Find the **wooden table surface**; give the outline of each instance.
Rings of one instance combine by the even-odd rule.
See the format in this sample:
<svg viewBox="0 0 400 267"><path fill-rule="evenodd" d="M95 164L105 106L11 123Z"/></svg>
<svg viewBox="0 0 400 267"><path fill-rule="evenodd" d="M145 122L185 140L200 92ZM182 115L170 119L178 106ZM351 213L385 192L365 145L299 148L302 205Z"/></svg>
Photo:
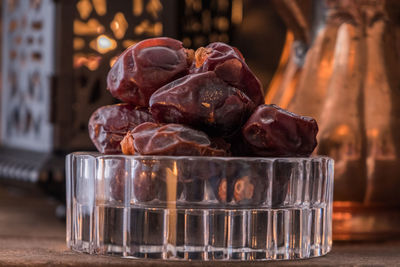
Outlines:
<svg viewBox="0 0 400 267"><path fill-rule="evenodd" d="M185 265L202 266L225 266L229 265L238 266L258 266L271 265L286 266L368 266L400 266L400 240L395 241L360 243L334 243L333 250L327 256L306 260L291 261L257 262L248 263L234 262L210 262L206 263L196 262L165 262L154 260L142 260L122 259L113 257L97 256L76 253L67 249L65 242L65 224L54 216L57 202L38 192L28 192L18 189L10 188L0 185L0 266L139 266L143 267L150 266L181 266Z"/></svg>

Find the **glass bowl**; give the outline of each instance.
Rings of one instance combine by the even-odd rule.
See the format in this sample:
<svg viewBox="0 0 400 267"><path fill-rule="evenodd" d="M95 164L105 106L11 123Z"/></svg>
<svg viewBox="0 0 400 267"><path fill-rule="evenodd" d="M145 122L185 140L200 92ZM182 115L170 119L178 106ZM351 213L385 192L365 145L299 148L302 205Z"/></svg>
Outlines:
<svg viewBox="0 0 400 267"><path fill-rule="evenodd" d="M332 225L333 160L326 157L292 158L261 158L142 156L107 155L84 152L68 154L66 159L67 185L67 246L75 251L104 255L115 255L123 257L177 260L252 260L301 259L324 255L332 249Z"/></svg>

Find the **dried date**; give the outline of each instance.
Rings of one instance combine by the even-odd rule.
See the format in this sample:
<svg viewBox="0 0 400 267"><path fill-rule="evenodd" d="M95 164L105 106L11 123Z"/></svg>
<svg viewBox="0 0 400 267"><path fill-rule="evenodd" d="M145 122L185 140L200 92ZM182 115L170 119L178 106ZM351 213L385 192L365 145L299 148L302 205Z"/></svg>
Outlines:
<svg viewBox="0 0 400 267"><path fill-rule="evenodd" d="M232 204L230 205L241 204L258 205L264 202L268 194L267 191L267 183L268 179L266 176L265 166L257 162L250 166L246 164L241 164L240 160L236 161L231 161L227 164L223 175L216 176L211 178L210 181L212 187L216 198L221 204Z"/></svg>
<svg viewBox="0 0 400 267"><path fill-rule="evenodd" d="M313 118L297 115L280 108L274 105L260 105L255 111L243 127L242 132L243 137L249 149L254 155L263 156L275 156L279 157L288 156L309 156L317 145L316 135L318 131L318 127L316 122Z"/></svg>
<svg viewBox="0 0 400 267"><path fill-rule="evenodd" d="M142 155L163 155L186 156L226 156L226 151L213 147L211 142L207 135L204 133L182 125L176 124L169 124L143 123L131 131L126 135L121 143L123 153L129 155L138 153Z"/></svg>
<svg viewBox="0 0 400 267"><path fill-rule="evenodd" d="M107 79L107 87L113 96L124 102L133 104L139 106L148 106L148 101L152 93L162 86L188 73L193 57L193 51L183 48L182 43L172 38L153 38L142 41L124 51L119 57L109 72Z"/></svg>
<svg viewBox="0 0 400 267"><path fill-rule="evenodd" d="M99 152L106 154L120 154L121 152L120 142L129 130L133 129L138 125L144 122L154 121L147 108L137 108L129 104L118 104L116 105L110 105L101 107L94 112L90 118L88 128L90 137Z"/></svg>
<svg viewBox="0 0 400 267"><path fill-rule="evenodd" d="M136 199L137 200L141 202L146 202L151 201L156 198L159 190L159 182L156 178L156 173L150 170L147 170L139 167L142 167L140 166L135 169L135 178L133 182L133 185L134 195Z"/></svg>
<svg viewBox="0 0 400 267"><path fill-rule="evenodd" d="M127 183L127 179L128 179L126 170L124 165L123 162L119 161L113 161L115 162L111 162L115 166L108 166L109 171L110 169L109 176L105 177L104 181L110 181L110 182L109 186L106 186L102 187L106 190L110 190L109 191L113 200L120 202L130 201L127 197L125 193L125 188ZM105 164L109 164L110 162L109 162ZM106 198L105 201L107 201ZM106 195L108 194L103 194Z"/></svg>
<svg viewBox="0 0 400 267"><path fill-rule="evenodd" d="M237 179L234 184L234 188L233 193L235 201L238 203L246 202L251 201L254 195L255 187L248 175Z"/></svg>
<svg viewBox="0 0 400 267"><path fill-rule="evenodd" d="M180 162L177 167L178 173L178 180L181 181L184 187L184 199L188 201L192 201L194 202L203 200L205 196L206 181L214 179L216 177L220 177L223 173L222 166L219 161L211 161L207 159L196 158L195 160L191 159L188 159Z"/></svg>
<svg viewBox="0 0 400 267"><path fill-rule="evenodd" d="M264 99L262 85L256 76L252 72L245 62L243 55L239 51L239 50L226 44L219 42L209 44L206 48L202 47L196 50L194 61L191 68L191 73L202 73L208 71L214 71L218 77L233 86L241 90L257 105L264 104Z"/></svg>
<svg viewBox="0 0 400 267"><path fill-rule="evenodd" d="M178 200L183 190L182 182L177 181L175 188L170 188L171 184L167 185L166 181L168 178L168 174L166 168L161 167L159 162L155 162L154 160L143 159L136 162L134 170L135 176L133 183L134 194L137 201L144 202L148 202L154 200L165 201ZM175 196L170 194L175 192ZM172 190L172 192L168 192L168 190Z"/></svg>
<svg viewBox="0 0 400 267"><path fill-rule="evenodd" d="M188 75L166 85L155 92L152 96L150 100L151 113L158 122L171 123L179 123L186 124L204 131L211 135L222 136L229 136L237 132L247 119L255 107L253 102L242 92L236 88L229 85L216 76L215 72L206 72L204 73L194 74Z"/></svg>

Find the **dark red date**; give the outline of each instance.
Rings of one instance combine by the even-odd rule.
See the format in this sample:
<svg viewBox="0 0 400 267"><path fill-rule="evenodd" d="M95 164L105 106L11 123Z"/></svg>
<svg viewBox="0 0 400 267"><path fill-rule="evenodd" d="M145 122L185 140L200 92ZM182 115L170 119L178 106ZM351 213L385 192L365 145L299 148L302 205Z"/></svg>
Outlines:
<svg viewBox="0 0 400 267"><path fill-rule="evenodd" d="M129 104L118 104L116 105L103 106L95 111L90 118L88 128L90 137L99 152L106 154L120 154L121 152L120 142L129 130L133 129L138 125L144 122L154 121L147 108L136 108Z"/></svg>
<svg viewBox="0 0 400 267"><path fill-rule="evenodd" d="M212 147L212 143L205 133L192 129L183 125L175 124L169 124L143 123L127 134L121 143L123 153L129 155L138 153L142 155L163 155L186 156L225 156L228 152L217 148Z"/></svg>
<svg viewBox="0 0 400 267"><path fill-rule="evenodd" d="M225 166L224 175L219 175L214 177L210 177L210 182L214 191L214 194L220 203L241 204L251 204L255 205L263 203L267 195L267 180L265 168L259 168L260 164L256 163L249 169L240 164L240 160L236 161L232 161Z"/></svg>
<svg viewBox="0 0 400 267"><path fill-rule="evenodd" d="M116 162L114 166L110 166L110 171L109 175L105 180L110 182L109 186L104 186L104 188L108 194L108 189L111 194L112 199L119 202L124 202L127 196L125 194L125 189L128 177L127 178L127 173L124 164L121 162ZM107 196L107 193L103 195Z"/></svg>
<svg viewBox="0 0 400 267"><path fill-rule="evenodd" d="M244 93L228 84L216 76L215 72L206 72L204 73L194 74L188 75L166 85L155 92L150 99L151 112L153 116L158 122L169 123L179 123L186 124L204 131L213 136L228 136L232 135L240 129L254 109L254 104Z"/></svg>
<svg viewBox="0 0 400 267"><path fill-rule="evenodd" d="M159 190L159 182L156 178L156 173L151 171L152 170L147 170L140 168L142 166L140 166L135 169L135 178L133 182L134 193L136 200L140 201L141 202L147 202L152 200L156 198Z"/></svg>
<svg viewBox="0 0 400 267"><path fill-rule="evenodd" d="M316 122L313 118L301 116L295 114L280 108L275 105L261 105L256 109L242 129L242 135L250 150L254 155L263 156L274 156L278 157L289 156L309 156L317 145L316 135L318 131L318 127Z"/></svg>
<svg viewBox="0 0 400 267"><path fill-rule="evenodd" d="M262 85L256 76L252 72L245 62L244 58L239 50L226 44L218 42L209 44L206 48L198 48L195 54L195 60L192 65L191 73L200 73L208 71L214 71L217 75L219 77L231 85L241 90L257 105L264 104L264 99Z"/></svg>
<svg viewBox="0 0 400 267"><path fill-rule="evenodd" d="M193 58L193 51L183 48L182 43L176 40L169 38L155 38L142 41L124 51L119 57L109 72L107 79L107 87L113 96L124 102L133 104L139 106L148 106L149 99L152 93L162 86L188 73L188 70Z"/></svg>

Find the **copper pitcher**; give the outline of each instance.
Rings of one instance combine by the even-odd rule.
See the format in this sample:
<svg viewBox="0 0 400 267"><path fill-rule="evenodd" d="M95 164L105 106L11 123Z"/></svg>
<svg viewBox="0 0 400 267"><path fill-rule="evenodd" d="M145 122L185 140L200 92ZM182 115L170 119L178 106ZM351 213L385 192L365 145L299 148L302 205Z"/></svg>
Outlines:
<svg viewBox="0 0 400 267"><path fill-rule="evenodd" d="M296 0L275 0L275 6L289 28L279 67L266 94L266 103L275 103L294 112L316 118L320 128L316 153L328 155L335 159L335 177L333 231L335 239L362 239L400 237L400 34L400 1L392 0Z"/></svg>

